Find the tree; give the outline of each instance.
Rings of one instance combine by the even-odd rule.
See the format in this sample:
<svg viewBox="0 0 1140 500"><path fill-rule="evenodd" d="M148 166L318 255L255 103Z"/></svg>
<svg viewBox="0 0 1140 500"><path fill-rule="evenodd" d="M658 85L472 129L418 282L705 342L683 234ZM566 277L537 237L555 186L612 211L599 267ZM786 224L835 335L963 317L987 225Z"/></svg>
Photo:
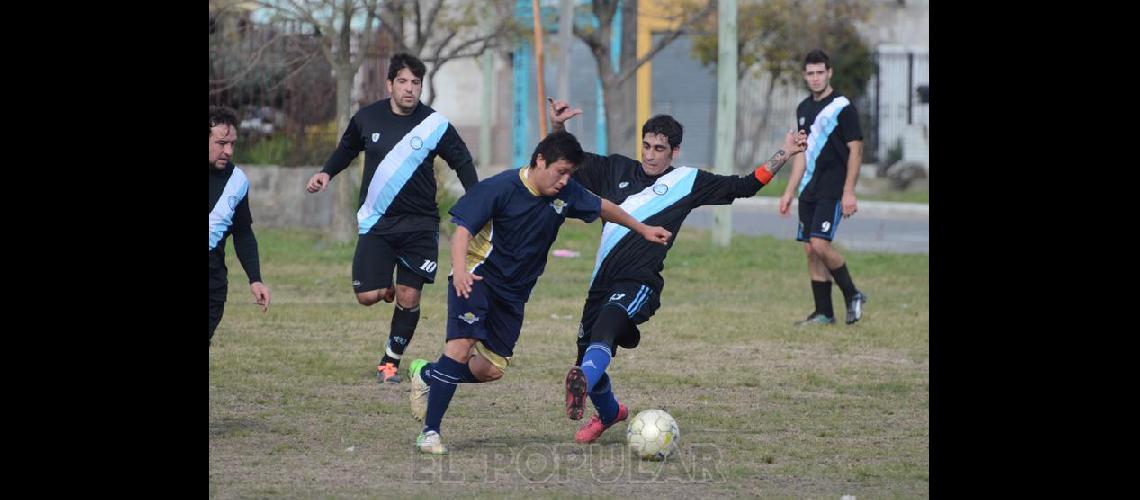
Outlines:
<svg viewBox="0 0 1140 500"><path fill-rule="evenodd" d="M425 83L429 89L427 104L431 105L436 95L434 77L444 64L453 60L478 57L488 50L503 46L504 42L520 34L511 14L514 3L509 0L473 0L458 2L451 0L391 0L384 3L381 9L381 28L392 40L398 52L405 52L417 55L428 67Z"/></svg>
<svg viewBox="0 0 1140 500"><path fill-rule="evenodd" d="M871 8L866 0L741 0L738 15L738 78L765 72L769 77L764 97L769 103L776 84L802 85L802 61L807 52L817 48L826 51L833 62L834 76L831 82L833 88L855 101L864 94L875 67L872 52L855 29L855 23L869 19ZM751 139L769 126L771 106L765 103L759 120L749 123L749 113L738 113L736 164L739 169L753 168L759 142ZM716 19L712 17L699 26L700 32L693 45L694 56L707 66L716 64L717 46Z"/></svg>
<svg viewBox="0 0 1140 500"><path fill-rule="evenodd" d="M320 39L319 48L333 70L336 84L336 130L341 131L346 129L352 114L352 90L355 76L376 40L374 28L378 20L379 0L330 0L312 1L290 0L260 0L257 5L268 10L272 21L299 21L312 27L315 35ZM333 186L335 208L330 236L336 241L350 241L355 233L355 210L359 181L353 178L347 170L341 181Z"/></svg>
<svg viewBox="0 0 1140 500"><path fill-rule="evenodd" d="M297 20L312 26L316 34L321 40L319 46L323 55L332 67L336 82L337 130L345 130L352 115L352 89L355 76L376 40L374 28L378 21L380 4L379 0L332 0L310 1L288 0L262 0L258 5L270 11L272 20Z"/></svg>
<svg viewBox="0 0 1140 500"><path fill-rule="evenodd" d="M638 10L638 0L623 0L622 50L618 67L615 71L611 61L613 24L619 0L591 0L591 10L598 20L598 29L575 24L573 33L588 46L595 60L602 86L607 128L607 141L610 152L636 156L637 147L636 128L636 101L633 90L633 77L638 69L681 35L686 29L707 18L715 8L716 0L683 0L675 2L663 12L657 13L662 17L679 21L676 29L663 33L644 56L636 58L636 14Z"/></svg>
<svg viewBox="0 0 1140 500"><path fill-rule="evenodd" d="M338 133L346 129L353 113L352 93L356 75L368 56L372 56L383 35L387 37L397 51L409 52L421 58L429 67L427 78L429 106L436 94L432 78L443 64L452 60L480 55L510 29L510 15L495 15L497 21L489 28L479 23L479 14L503 12L509 4L508 0L480 0L465 2L450 0L271 0L261 0L256 3L268 13L271 21L298 21L312 27L322 53L332 68L336 84L336 129ZM355 210L359 183L347 170L342 181L334 185L335 206L332 233L336 240L349 241L355 233Z"/></svg>
<svg viewBox="0 0 1140 500"><path fill-rule="evenodd" d="M209 50L210 56L210 104L230 106L249 124L238 129L242 145L236 156L246 163L257 157L256 162L290 166L311 165L324 160L318 155L327 153L326 138L312 132L312 126L326 124L335 127L335 102L327 97L335 93L335 81L311 28L297 21L271 23L253 21L257 6L231 0L211 0Z"/></svg>

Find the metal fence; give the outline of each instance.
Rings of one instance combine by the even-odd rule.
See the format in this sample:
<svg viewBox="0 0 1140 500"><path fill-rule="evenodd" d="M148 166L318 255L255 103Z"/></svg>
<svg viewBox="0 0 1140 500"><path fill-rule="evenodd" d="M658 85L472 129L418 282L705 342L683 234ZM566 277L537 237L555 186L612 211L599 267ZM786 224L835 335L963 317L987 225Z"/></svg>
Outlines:
<svg viewBox="0 0 1140 500"><path fill-rule="evenodd" d="M874 112L870 117L872 137L867 143L867 148L873 150L881 163L896 159L900 159L920 163L928 167L929 159L925 149L929 134L929 55L926 49L905 47L894 45L882 45L877 48L876 55L877 68L875 77L870 85L868 108Z"/></svg>

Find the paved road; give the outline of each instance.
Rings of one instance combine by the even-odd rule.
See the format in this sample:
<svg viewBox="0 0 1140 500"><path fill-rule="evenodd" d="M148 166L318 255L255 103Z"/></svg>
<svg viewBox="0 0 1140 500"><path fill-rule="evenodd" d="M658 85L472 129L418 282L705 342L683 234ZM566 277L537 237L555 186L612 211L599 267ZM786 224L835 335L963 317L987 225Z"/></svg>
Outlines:
<svg viewBox="0 0 1140 500"><path fill-rule="evenodd" d="M902 203L892 203L859 201L859 213L853 217L842 221L838 230L837 241L841 247L852 250L880 251L906 253L929 253L929 205ZM733 204L733 227L735 233L751 235L771 235L780 239L795 240L798 221L794 206L792 212L786 217L781 217L776 210L776 198L756 197L738 201ZM706 206L693 211L687 219L684 226L703 229L712 229L714 207Z"/></svg>

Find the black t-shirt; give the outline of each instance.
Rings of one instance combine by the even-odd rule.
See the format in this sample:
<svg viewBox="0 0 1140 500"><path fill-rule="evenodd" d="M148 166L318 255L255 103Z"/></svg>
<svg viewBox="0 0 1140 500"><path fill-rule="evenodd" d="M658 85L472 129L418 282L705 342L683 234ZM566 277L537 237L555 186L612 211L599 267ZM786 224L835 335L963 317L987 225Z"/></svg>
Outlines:
<svg viewBox="0 0 1140 500"><path fill-rule="evenodd" d="M670 168L657 177L649 176L638 161L616 154L607 157L586 153L585 160L572 177L590 191L620 206L638 220L650 226L661 226L672 232L674 241L683 222L692 209L704 205L729 205L737 198L753 196L763 185L752 173L740 176L724 176L689 167ZM604 226L591 280L590 293L603 292L619 281L634 281L650 286L660 294L664 284L661 273L669 246L654 243L620 225L607 222Z"/></svg>
<svg viewBox="0 0 1140 500"><path fill-rule="evenodd" d="M847 98L834 91L830 95L816 102L810 95L799 104L796 111L798 128L808 132L808 145L803 154L807 166L798 188L800 200L815 201L821 199L841 199L847 173L847 163L850 153L847 142L863 140L856 109Z"/></svg>
<svg viewBox="0 0 1140 500"><path fill-rule="evenodd" d="M233 233L235 252L251 283L261 281L257 243L252 227L252 219L248 203L249 182L244 173L231 162L223 169L209 167L209 208L210 214L209 233L209 264L212 287L216 285L214 279L221 279L223 286L225 275L224 252L228 236Z"/></svg>
<svg viewBox="0 0 1140 500"><path fill-rule="evenodd" d="M322 170L332 178L349 165L361 151L365 151L365 161L357 215L359 233L392 233L425 230L438 230L439 220L433 162L436 155L441 156L456 173L466 190L478 182L473 160L465 144L445 117L421 102L409 116L401 116L392 112L389 99L384 99L359 110L352 118L336 149L330 156Z"/></svg>

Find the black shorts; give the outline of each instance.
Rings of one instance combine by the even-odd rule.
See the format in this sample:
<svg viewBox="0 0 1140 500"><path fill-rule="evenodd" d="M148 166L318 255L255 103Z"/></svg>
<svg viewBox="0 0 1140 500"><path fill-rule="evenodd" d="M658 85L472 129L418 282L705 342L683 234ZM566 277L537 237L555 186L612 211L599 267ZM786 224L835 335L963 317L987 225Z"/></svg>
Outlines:
<svg viewBox="0 0 1140 500"><path fill-rule="evenodd" d="M508 359L513 356L513 350L519 338L524 317L525 303L500 300L489 292L483 281L474 281L469 297L465 298L457 295L450 275L448 281L448 314L446 330L446 339L471 338L480 340L493 353Z"/></svg>
<svg viewBox="0 0 1140 500"><path fill-rule="evenodd" d="M411 232L384 234L367 233L359 236L353 262L352 276L354 292L359 293L391 287L394 265L396 269L396 283L421 290L424 283L433 283L438 265L438 231L417 231Z"/></svg>
<svg viewBox="0 0 1140 500"><path fill-rule="evenodd" d="M658 292L650 287L638 282L619 282L610 287L607 292L591 293L584 306L578 334L579 354L593 341L593 327L603 309L607 307L618 307L629 320L625 328L616 334L610 347L612 353L616 354L616 348L620 346L629 349L636 348L640 340L640 332L637 326L651 318L660 305Z"/></svg>
<svg viewBox="0 0 1140 500"><path fill-rule="evenodd" d="M223 268L219 270L211 269L210 274L209 305L209 336L211 341L216 328L220 322L224 313L224 306L227 296L227 287L226 270Z"/></svg>
<svg viewBox="0 0 1140 500"><path fill-rule="evenodd" d="M800 200L798 205L799 223L796 241L808 242L812 236L831 241L835 237L838 226L842 218L841 200L832 199L822 199L812 202Z"/></svg>

